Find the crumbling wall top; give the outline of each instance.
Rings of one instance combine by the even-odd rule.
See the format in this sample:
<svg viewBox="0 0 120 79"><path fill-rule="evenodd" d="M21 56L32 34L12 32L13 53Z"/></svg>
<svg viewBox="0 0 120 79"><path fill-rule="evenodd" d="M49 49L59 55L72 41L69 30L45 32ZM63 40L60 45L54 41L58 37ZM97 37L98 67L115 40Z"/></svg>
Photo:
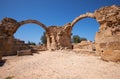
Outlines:
<svg viewBox="0 0 120 79"><path fill-rule="evenodd" d="M107 22L115 22L120 21L120 7L119 6L111 5L113 6L109 6L103 7L99 9L94 12L94 15L99 23L102 23L100 24Z"/></svg>

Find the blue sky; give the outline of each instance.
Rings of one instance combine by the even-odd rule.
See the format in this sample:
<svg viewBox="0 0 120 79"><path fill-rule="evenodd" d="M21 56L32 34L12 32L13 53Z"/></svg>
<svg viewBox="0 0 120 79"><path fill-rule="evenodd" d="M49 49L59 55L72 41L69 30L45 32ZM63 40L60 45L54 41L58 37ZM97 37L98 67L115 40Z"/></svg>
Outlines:
<svg viewBox="0 0 120 79"><path fill-rule="evenodd" d="M1 21L4 17L8 17L16 19L18 21L26 20L29 19L33 19L38 20L44 24L48 26L55 25L61 26L67 23L67 22L71 22L73 20L78 16L87 12L94 12L95 10L100 8L104 6L109 6L114 4L116 5L120 5L120 0L0 0L0 19ZM99 25L95 19L87 18L85 18L77 23L74 27L72 31L73 35L79 35L80 37L84 37L90 40L94 41L94 37L96 32L98 31ZM21 26L14 35L16 39L17 38L23 40L27 42L28 40L31 41L38 43L40 42L40 38L44 31L41 27L35 24L27 24L22 26Z"/></svg>

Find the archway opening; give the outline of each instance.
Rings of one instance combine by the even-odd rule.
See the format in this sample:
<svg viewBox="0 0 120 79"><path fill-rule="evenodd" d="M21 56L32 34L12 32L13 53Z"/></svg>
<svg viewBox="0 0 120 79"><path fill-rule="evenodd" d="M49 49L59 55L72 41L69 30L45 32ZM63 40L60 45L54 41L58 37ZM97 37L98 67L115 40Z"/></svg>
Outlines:
<svg viewBox="0 0 120 79"><path fill-rule="evenodd" d="M72 37L71 38L75 35L77 35L81 38L85 38L89 41L95 42L94 41L95 35L98 30L99 30L99 26L100 26L98 22L97 23L96 19L90 18L87 18L80 20L80 22L77 22L74 26L72 30Z"/></svg>
<svg viewBox="0 0 120 79"><path fill-rule="evenodd" d="M72 46L73 44L73 48L74 50L78 49L76 50L89 51L93 51L91 52L96 51L96 49L94 41L96 33L99 29L99 25L100 26L98 22L97 23L96 19L90 18L88 18L80 20L80 22L76 23L74 27L73 28L72 33L72 37L71 37L73 41L73 38L76 34L79 38L77 39L81 40L76 43L74 41L73 43Z"/></svg>
<svg viewBox="0 0 120 79"><path fill-rule="evenodd" d="M25 41L25 43L31 42L36 44L37 45L41 43L41 40L40 39L43 34L45 31L43 28L35 24L26 24L21 26L20 26L14 35L14 37L17 39L21 39L19 40Z"/></svg>

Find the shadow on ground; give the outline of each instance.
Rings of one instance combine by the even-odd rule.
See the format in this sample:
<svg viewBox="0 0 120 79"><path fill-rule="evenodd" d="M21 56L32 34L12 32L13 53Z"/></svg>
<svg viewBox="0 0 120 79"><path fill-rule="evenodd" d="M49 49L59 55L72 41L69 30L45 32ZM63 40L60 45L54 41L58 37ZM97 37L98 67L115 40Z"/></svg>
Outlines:
<svg viewBox="0 0 120 79"><path fill-rule="evenodd" d="M2 60L0 62L0 67L1 67L5 64L6 60L6 59Z"/></svg>

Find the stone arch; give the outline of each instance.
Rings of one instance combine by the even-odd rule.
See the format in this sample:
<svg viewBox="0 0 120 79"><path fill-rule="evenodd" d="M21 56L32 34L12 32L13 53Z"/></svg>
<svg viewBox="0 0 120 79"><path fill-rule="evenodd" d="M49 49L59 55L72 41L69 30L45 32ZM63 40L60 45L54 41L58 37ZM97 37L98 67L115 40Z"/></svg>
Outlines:
<svg viewBox="0 0 120 79"><path fill-rule="evenodd" d="M0 54L2 51L2 55L12 55L16 54L16 51L21 49L22 48L17 45L19 45L18 42L20 43L23 41L20 41L14 38L14 34L19 28L20 27L25 24L32 23L36 24L40 26L46 31L47 31L47 27L43 24L40 22L36 20L26 20L19 22L18 22L15 20L11 18L4 18L0 23L0 40L1 44L0 51L1 49ZM23 49L30 48L28 46ZM21 44L20 46L22 46ZM7 47L8 46L10 47ZM17 47L19 48L16 48Z"/></svg>
<svg viewBox="0 0 120 79"><path fill-rule="evenodd" d="M94 13L85 13L87 14L83 14L75 18L71 23L71 27L74 27L75 24L82 19L87 18L94 18L95 19Z"/></svg>
<svg viewBox="0 0 120 79"><path fill-rule="evenodd" d="M87 13L80 15L74 19L71 23L71 33L72 31L74 26L80 21L84 19L90 19L95 20L96 24L97 22L100 27L100 24L97 20L95 15L93 14L95 13L91 13L87 12ZM91 28L92 28L92 27L91 26ZM97 28L98 30L98 27ZM86 28L86 30L87 30L87 29ZM95 34L95 33L94 32L94 34Z"/></svg>
<svg viewBox="0 0 120 79"><path fill-rule="evenodd" d="M94 38L97 31L99 31L100 23L99 25L99 21L98 23L97 20L93 18L85 18L83 19L82 19L73 26L71 31L72 35L72 36L77 35L81 36L79 37L81 38L85 38L89 41L90 41L94 42ZM72 39L72 38L71 37L71 39Z"/></svg>
<svg viewBox="0 0 120 79"><path fill-rule="evenodd" d="M96 50L103 50L110 49L114 51L115 49L120 50L120 7L118 6L112 5L114 6L108 6L101 8L97 10L93 13L88 13L81 15L74 19L71 23L67 23L66 25L60 27L58 26L53 26L47 27L43 24L40 22L36 20L27 20L19 22L16 21L16 20L9 18L4 18L0 23L0 36L1 46L0 50L5 48L2 48L8 46L8 42L10 43L11 36L13 36L13 35L21 25L29 23L34 23L39 25L44 29L46 30L46 35L49 42L47 43L47 47L51 49L58 49L69 48L73 47L71 45L70 39L72 27L80 20L84 18L90 17L91 18L95 18L100 25L100 29L99 30L96 34L95 38ZM0 52L1 54L1 50Z"/></svg>
<svg viewBox="0 0 120 79"><path fill-rule="evenodd" d="M95 18L94 13L85 13L87 14L83 14L75 18L72 22L68 23L65 25L63 27L64 34L63 35L66 40L67 38L67 41L64 40L67 45L65 46L68 47L69 45L69 48L72 48L71 37L72 29L76 23L82 19L87 18L91 18L96 19L96 16ZM66 35L66 36L65 37L65 35ZM69 40L69 41L68 42L68 40Z"/></svg>
<svg viewBox="0 0 120 79"><path fill-rule="evenodd" d="M47 27L42 23L36 20L26 20L19 22L18 22L15 20L11 18L5 18L1 21L0 26L1 27L3 28L0 29L1 33L0 33L3 37L3 35L9 37L9 36L13 36L13 35L17 30L19 27L25 24L32 23L36 24L40 26L46 31L47 29Z"/></svg>
<svg viewBox="0 0 120 79"><path fill-rule="evenodd" d="M42 23L36 20L32 20L28 19L30 20L26 20L19 22L18 23L19 26L16 26L15 30L14 28L14 34L17 30L17 29L23 25L30 23L36 24L40 26L41 27L46 31L47 29L46 25L45 25Z"/></svg>
<svg viewBox="0 0 120 79"><path fill-rule="evenodd" d="M27 23L32 23L36 24L40 26L46 31L47 29L46 25L45 25L42 23L36 20L26 20L19 22L20 25L29 24Z"/></svg>

